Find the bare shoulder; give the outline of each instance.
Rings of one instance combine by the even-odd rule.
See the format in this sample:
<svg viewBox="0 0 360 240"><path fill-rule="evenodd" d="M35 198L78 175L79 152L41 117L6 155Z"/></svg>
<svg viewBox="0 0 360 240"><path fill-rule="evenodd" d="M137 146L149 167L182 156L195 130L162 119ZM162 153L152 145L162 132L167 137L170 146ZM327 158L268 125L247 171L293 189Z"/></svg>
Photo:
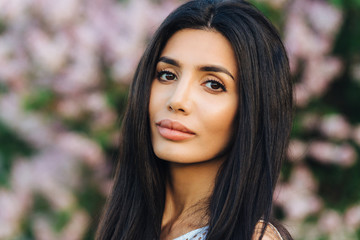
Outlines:
<svg viewBox="0 0 360 240"><path fill-rule="evenodd" d="M278 230L270 223L267 226L263 237L262 240L283 240ZM261 235L264 224L265 224L264 221L260 220L255 227L254 234L252 238L252 240L258 240Z"/></svg>

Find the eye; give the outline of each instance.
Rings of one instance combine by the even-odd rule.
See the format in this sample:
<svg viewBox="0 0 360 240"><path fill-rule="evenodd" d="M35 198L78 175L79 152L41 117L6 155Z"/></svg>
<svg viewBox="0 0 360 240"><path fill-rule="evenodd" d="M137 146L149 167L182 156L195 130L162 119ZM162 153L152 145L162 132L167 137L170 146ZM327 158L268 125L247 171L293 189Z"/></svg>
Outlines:
<svg viewBox="0 0 360 240"><path fill-rule="evenodd" d="M205 86L211 90L217 92L227 91L226 90L226 89L224 85L218 81L214 80L208 80L207 82L206 80Z"/></svg>
<svg viewBox="0 0 360 240"><path fill-rule="evenodd" d="M172 81L177 79L176 75L173 73L169 71L159 71L157 74L157 78L161 81Z"/></svg>

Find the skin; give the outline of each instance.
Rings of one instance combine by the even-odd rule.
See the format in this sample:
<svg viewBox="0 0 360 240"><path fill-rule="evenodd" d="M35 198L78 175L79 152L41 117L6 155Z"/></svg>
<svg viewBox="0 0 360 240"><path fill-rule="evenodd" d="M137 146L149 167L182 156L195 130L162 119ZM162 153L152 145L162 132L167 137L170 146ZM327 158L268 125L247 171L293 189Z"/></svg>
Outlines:
<svg viewBox="0 0 360 240"><path fill-rule="evenodd" d="M172 239L197 228L207 224L207 219L205 211L206 201L210 195L213 188L216 175L224 158L219 156L229 143L232 133L234 117L236 113L238 97L236 86L237 72L237 66L234 54L231 46L227 39L217 32L208 30L196 30L186 29L176 33L170 38L162 52L156 69L158 73L152 84L151 91L149 110L153 150L158 157L169 162L170 176L167 188L165 210L163 218L161 239ZM159 129L158 122L165 119L179 123L193 132L184 139L178 140L176 131L164 137Z"/></svg>
<svg viewBox="0 0 360 240"><path fill-rule="evenodd" d="M238 96L236 86L237 67L234 54L230 42L219 33L212 31L186 29L178 32L168 41L161 55L156 69L159 77L152 82L149 109L151 130L152 134L152 144L156 155L160 158L171 162L182 163L197 163L216 158L219 154L228 145L233 127L233 122L237 107ZM162 120L170 120L181 124L194 133L189 139L179 141L175 140L170 140L162 136L156 123ZM218 72L212 71L216 65Z"/></svg>

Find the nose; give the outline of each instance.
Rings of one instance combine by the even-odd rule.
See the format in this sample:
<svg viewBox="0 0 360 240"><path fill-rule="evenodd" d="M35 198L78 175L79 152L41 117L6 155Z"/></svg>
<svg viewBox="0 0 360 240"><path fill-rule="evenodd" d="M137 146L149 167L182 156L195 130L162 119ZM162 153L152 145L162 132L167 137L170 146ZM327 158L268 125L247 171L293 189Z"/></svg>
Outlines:
<svg viewBox="0 0 360 240"><path fill-rule="evenodd" d="M182 113L186 115L190 114L192 109L191 96L191 88L192 82L190 77L185 77L185 76L182 78L177 80L177 81L173 86L173 90L170 97L167 103L167 109L170 111Z"/></svg>

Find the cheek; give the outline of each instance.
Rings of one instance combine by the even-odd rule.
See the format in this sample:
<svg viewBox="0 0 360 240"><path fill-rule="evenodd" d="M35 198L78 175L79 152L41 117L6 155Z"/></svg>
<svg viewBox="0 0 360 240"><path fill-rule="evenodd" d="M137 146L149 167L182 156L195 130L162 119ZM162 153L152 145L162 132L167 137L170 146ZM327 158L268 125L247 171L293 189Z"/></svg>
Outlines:
<svg viewBox="0 0 360 240"><path fill-rule="evenodd" d="M216 109L214 108L210 111L203 115L203 129L205 134L202 136L202 140L201 145L202 152L207 154L206 158L211 159L217 156L225 150L229 145L233 135L234 121L237 109L232 105L228 106L230 107L225 106L221 108Z"/></svg>
<svg viewBox="0 0 360 240"><path fill-rule="evenodd" d="M165 88L168 86L160 84L157 80L154 80L151 86L149 104L149 110L150 116L159 110L166 105L167 100L169 97L167 93L169 92L169 89Z"/></svg>
<svg viewBox="0 0 360 240"><path fill-rule="evenodd" d="M158 110L159 105L160 103L160 99L161 95L157 94L158 91L155 83L153 82L151 86L150 94L149 105L149 115L150 119L152 119Z"/></svg>
<svg viewBox="0 0 360 240"><path fill-rule="evenodd" d="M214 104L212 108L205 110L207 111L203 114L204 120L207 124L206 125L207 131L214 133L212 134L217 134L220 136L229 135L231 132L233 128L233 124L237 109L237 105L236 101L232 100L233 101L223 101L227 103L228 104L215 105Z"/></svg>

